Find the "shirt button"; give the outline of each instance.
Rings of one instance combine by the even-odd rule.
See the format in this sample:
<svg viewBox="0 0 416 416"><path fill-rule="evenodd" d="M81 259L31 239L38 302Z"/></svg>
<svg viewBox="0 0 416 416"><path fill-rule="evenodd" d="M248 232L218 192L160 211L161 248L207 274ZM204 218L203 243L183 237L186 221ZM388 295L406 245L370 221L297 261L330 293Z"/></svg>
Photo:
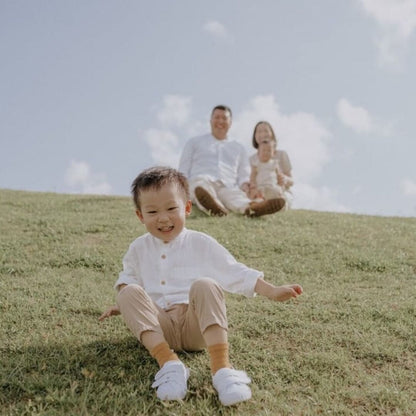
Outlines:
<svg viewBox="0 0 416 416"><path fill-rule="evenodd" d="M161 282L161 285L165 285L166 283L163 279Z"/></svg>
<svg viewBox="0 0 416 416"><path fill-rule="evenodd" d="M165 259L166 257L165 253L164 255L163 253L161 256L162 259Z"/></svg>

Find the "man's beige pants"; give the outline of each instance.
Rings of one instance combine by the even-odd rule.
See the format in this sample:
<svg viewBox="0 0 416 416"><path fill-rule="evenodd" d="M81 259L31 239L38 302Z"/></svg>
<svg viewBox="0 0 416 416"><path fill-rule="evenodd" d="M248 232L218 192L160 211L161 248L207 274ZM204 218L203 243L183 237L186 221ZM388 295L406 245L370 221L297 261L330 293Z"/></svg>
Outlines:
<svg viewBox="0 0 416 416"><path fill-rule="evenodd" d="M227 330L228 326L226 315L226 308L224 296L222 289L212 278L202 278L192 283L189 294L189 304L176 304L167 309L163 309L154 303L141 286L133 284L123 287L118 294L116 299L121 313L128 327L141 342L141 334L146 331L152 331L162 334L171 348L176 351L198 351L204 349L206 345L202 333L210 326L216 324Z"/></svg>
<svg viewBox="0 0 416 416"><path fill-rule="evenodd" d="M228 188L220 181L212 181L202 176L197 176L197 177L189 179L189 184L192 201L196 204L201 211L208 213L207 209L201 205L195 196L195 188L199 186L205 189L217 203L221 207L233 212L244 214L246 209L248 208L251 201L243 191L239 187L232 188Z"/></svg>

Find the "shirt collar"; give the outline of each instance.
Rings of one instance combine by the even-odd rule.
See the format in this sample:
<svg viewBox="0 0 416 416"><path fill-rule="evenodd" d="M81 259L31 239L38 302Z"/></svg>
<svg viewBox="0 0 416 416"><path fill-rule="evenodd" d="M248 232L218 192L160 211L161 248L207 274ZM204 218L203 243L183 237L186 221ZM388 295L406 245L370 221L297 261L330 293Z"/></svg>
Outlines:
<svg viewBox="0 0 416 416"><path fill-rule="evenodd" d="M211 138L217 143L224 143L230 140L227 139L229 139L229 135L227 133L227 136L223 139L222 140L218 139L211 133L210 134Z"/></svg>
<svg viewBox="0 0 416 416"><path fill-rule="evenodd" d="M149 233L150 237L156 246L157 247L161 248L165 247L171 247L175 245L183 239L188 230L184 227L180 234L173 240L167 243L166 243L162 240L156 237Z"/></svg>

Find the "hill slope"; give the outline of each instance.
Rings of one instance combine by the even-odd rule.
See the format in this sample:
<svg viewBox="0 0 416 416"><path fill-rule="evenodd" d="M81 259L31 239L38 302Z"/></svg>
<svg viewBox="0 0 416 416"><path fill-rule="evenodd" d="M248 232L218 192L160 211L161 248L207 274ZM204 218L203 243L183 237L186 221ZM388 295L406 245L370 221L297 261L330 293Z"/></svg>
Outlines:
<svg viewBox="0 0 416 416"><path fill-rule="evenodd" d="M113 285L121 268L121 259L131 241L146 231L136 218L130 198L48 194L0 190L0 251L1 373L0 414L161 415L211 415L215 414L256 415L312 415L329 413L351 415L411 415L416 413L416 332L415 328L416 308L416 219L374 217L295 210L277 215L254 219L231 215L225 218L208 218L195 209L188 221L188 228L207 232L228 248L238 260L265 272L266 279L278 284L296 282L304 286L305 294L293 302L277 304L261 298L249 299L227 294L232 360L236 368L245 369L252 378L253 400L231 409L222 409L211 386L207 355L203 353L180 355L191 369L188 395L184 402L165 405L157 401L150 385L157 368L154 362L130 334L118 316L99 325L97 319L103 309L114 302Z"/></svg>

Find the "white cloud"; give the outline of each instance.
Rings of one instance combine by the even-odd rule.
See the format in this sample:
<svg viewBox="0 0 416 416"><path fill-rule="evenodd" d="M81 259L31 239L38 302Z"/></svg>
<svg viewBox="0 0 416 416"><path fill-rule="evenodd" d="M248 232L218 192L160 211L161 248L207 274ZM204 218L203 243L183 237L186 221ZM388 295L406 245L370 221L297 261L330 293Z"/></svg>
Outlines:
<svg viewBox="0 0 416 416"><path fill-rule="evenodd" d="M371 16L381 25L385 27L392 26L390 27L395 27L399 35L405 38L410 36L416 27L416 0L359 0L367 13Z"/></svg>
<svg viewBox="0 0 416 416"><path fill-rule="evenodd" d="M353 105L345 98L341 98L337 104L337 113L338 117L342 123L353 130L358 133L376 133L384 136L388 136L392 134L392 125L385 122L371 115L368 110L363 107Z"/></svg>
<svg viewBox="0 0 416 416"><path fill-rule="evenodd" d="M70 186L76 192L91 194L111 194L111 185L107 183L103 174L96 174L92 172L90 166L85 162L80 162L72 160L69 167L66 172L65 177L66 184Z"/></svg>
<svg viewBox="0 0 416 416"><path fill-rule="evenodd" d="M145 131L143 138L150 148L152 160L158 165L177 167L179 162L180 152L178 144L178 138L172 131L152 128Z"/></svg>
<svg viewBox="0 0 416 416"><path fill-rule="evenodd" d="M337 108L337 114L342 123L359 133L369 133L373 128L373 122L371 117L368 111L364 108L359 106L355 106L350 103L347 99L343 98L338 101Z"/></svg>
<svg viewBox="0 0 416 416"><path fill-rule="evenodd" d="M401 184L401 188L405 196L411 196L409 197L416 196L416 182L414 182L408 179L404 179Z"/></svg>
<svg viewBox="0 0 416 416"><path fill-rule="evenodd" d="M198 134L202 134L208 126L207 123L196 122L190 120L192 101L191 97L176 95L166 95L163 99L163 103L156 115L159 125L155 128L146 129L143 133L140 133L140 138L149 146L151 157L154 163L158 165L177 167L179 163L180 153L183 145L188 138Z"/></svg>
<svg viewBox="0 0 416 416"><path fill-rule="evenodd" d="M85 162L72 160L65 174L65 182L69 187L73 188L73 192L88 194L111 194L112 188L110 184L106 180L104 174L96 174L92 172L90 166Z"/></svg>
<svg viewBox="0 0 416 416"><path fill-rule="evenodd" d="M203 27L203 30L211 35L216 38L231 41L232 39L231 35L230 35L225 26L221 23L220 22L211 20L211 21L206 22Z"/></svg>
<svg viewBox="0 0 416 416"><path fill-rule="evenodd" d="M378 23L380 29L380 33L377 38L376 43L379 49L380 57L380 64L399 68L402 64L409 40L416 28L416 0L359 0L359 2L367 13Z"/></svg>
<svg viewBox="0 0 416 416"><path fill-rule="evenodd" d="M112 189L111 185L98 179L97 183L94 181L90 183L85 184L84 189L83 187L82 193L87 194L108 195L112 193Z"/></svg>
<svg viewBox="0 0 416 416"><path fill-rule="evenodd" d="M70 167L66 170L65 180L67 184L72 187L75 187L87 181L90 174L90 168L88 164L84 162L79 162L72 160L70 163Z"/></svg>
<svg viewBox="0 0 416 416"><path fill-rule="evenodd" d="M352 210L341 203L337 202L337 193L326 187L314 187L305 183L294 184L293 191L295 197L293 203L293 208L335 212L351 212Z"/></svg>
<svg viewBox="0 0 416 416"><path fill-rule="evenodd" d="M168 95L163 98L163 107L159 111L157 115L158 120L164 125L171 126L182 126L189 121L191 106L191 99L192 98L178 95Z"/></svg>

